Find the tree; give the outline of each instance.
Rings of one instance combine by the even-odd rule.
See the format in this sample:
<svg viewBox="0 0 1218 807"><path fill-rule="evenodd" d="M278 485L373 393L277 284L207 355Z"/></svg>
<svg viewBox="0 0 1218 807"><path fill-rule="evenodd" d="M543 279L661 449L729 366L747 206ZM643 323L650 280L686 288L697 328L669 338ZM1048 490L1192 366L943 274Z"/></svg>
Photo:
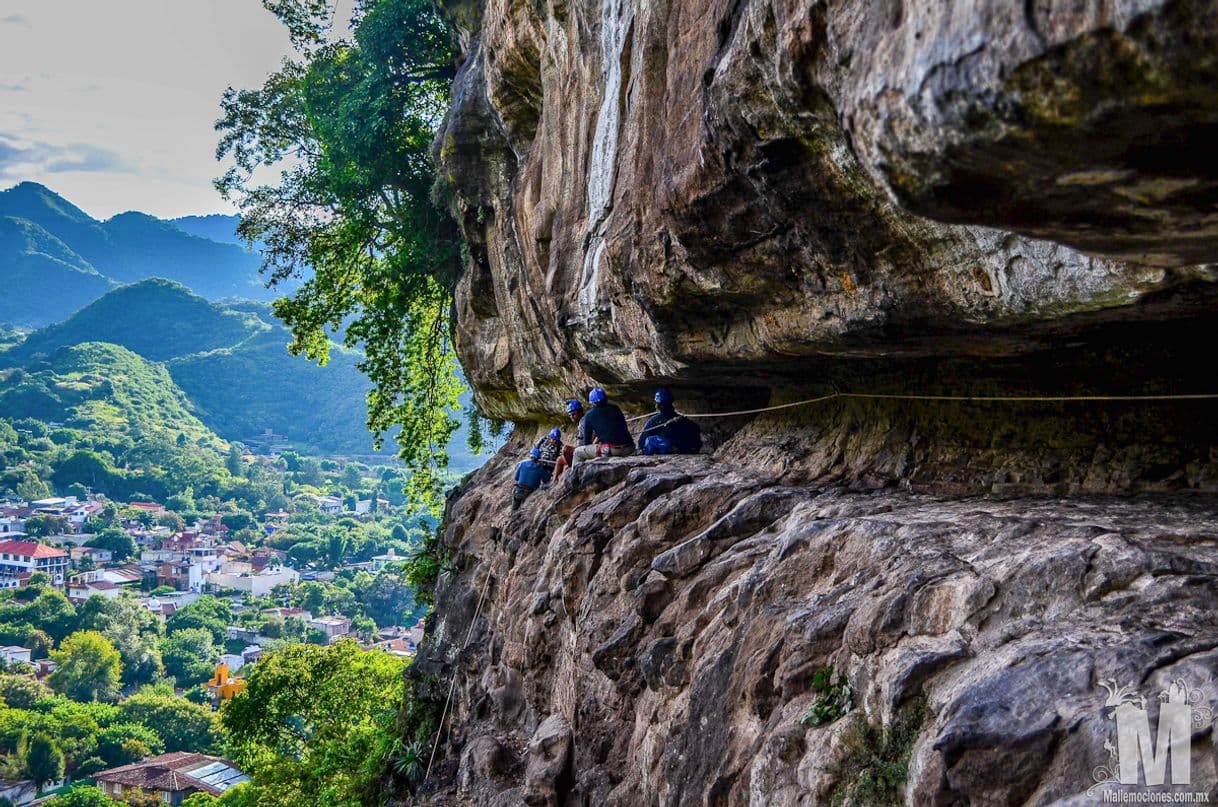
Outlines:
<svg viewBox="0 0 1218 807"><path fill-rule="evenodd" d="M249 674L246 689L232 698L221 714L235 761L253 777L255 789L275 793L274 804L334 804L363 803L379 774L383 762L384 734L390 731L404 686L404 662L380 651L362 651L354 641L345 640L333 646L291 645L264 656ZM324 803L314 798L323 792L326 796Z"/></svg>
<svg viewBox="0 0 1218 807"><path fill-rule="evenodd" d="M161 650L165 665L166 673L176 678L179 687L188 687L202 682L211 677L220 653L213 640L213 634L205 628L187 628L178 630L163 640Z"/></svg>
<svg viewBox="0 0 1218 807"><path fill-rule="evenodd" d="M244 449L241 443L234 442L230 444L225 461L225 466L229 473L235 477L242 476L245 467L243 459Z"/></svg>
<svg viewBox="0 0 1218 807"><path fill-rule="evenodd" d="M166 752L183 751L201 753L214 753L221 739L217 717L209 707L201 706L174 695L171 687L160 687L154 686L145 688L123 700L119 707L122 718L125 722L137 723L152 729L163 739Z"/></svg>
<svg viewBox="0 0 1218 807"><path fill-rule="evenodd" d="M135 556L138 552L138 548L133 538L123 530L112 527L106 527L93 538L86 542L86 546L108 550L113 553L115 561L122 561Z"/></svg>
<svg viewBox="0 0 1218 807"><path fill-rule="evenodd" d="M17 484L16 489L17 497L25 501L34 501L48 497L52 494L49 486L43 481L36 478L28 478ZM27 532L29 532L28 527L28 520L27 523Z"/></svg>
<svg viewBox="0 0 1218 807"><path fill-rule="evenodd" d="M32 537L39 538L61 534L66 526L67 520L61 517L44 514L32 516L25 521L25 532Z"/></svg>
<svg viewBox="0 0 1218 807"><path fill-rule="evenodd" d="M132 723L120 723L103 728L96 736L97 754L105 763L106 767L115 767L140 761L146 757L159 754L164 751L164 742L154 730L143 725Z"/></svg>
<svg viewBox="0 0 1218 807"><path fill-rule="evenodd" d="M337 568L341 566L343 562L343 557L347 550L348 546L347 533L340 528L328 530L327 539L327 556L329 564L331 568Z"/></svg>
<svg viewBox="0 0 1218 807"><path fill-rule="evenodd" d="M97 787L91 784L79 783L74 785L67 791L58 795L47 803L46 807L114 807L114 802Z"/></svg>
<svg viewBox="0 0 1218 807"><path fill-rule="evenodd" d="M125 594L113 600L93 595L81 606L77 615L77 628L83 630L95 630L101 632L119 651L123 667L123 685L137 685L154 682L164 671L159 644L162 629L160 620L139 602L136 597Z"/></svg>
<svg viewBox="0 0 1218 807"><path fill-rule="evenodd" d="M24 754L26 776L34 783L37 790L41 790L47 783L56 782L63 778L65 771L65 758L63 752L51 737L45 733L39 732L30 739Z"/></svg>
<svg viewBox="0 0 1218 807"><path fill-rule="evenodd" d="M166 622L166 634L171 635L181 630L192 628L204 628L211 633L216 644L223 644L227 635L227 627L234 621L230 606L212 595L205 595L195 602L178 609Z"/></svg>
<svg viewBox="0 0 1218 807"><path fill-rule="evenodd" d="M450 335L452 294L459 271L459 237L454 222L431 201L436 178L430 147L446 108L454 64L448 32L429 0L360 0L353 42L326 42L330 13L322 0L282 0L268 5L286 26L299 57L269 77L261 89L225 92L218 157L232 157L234 165L215 183L222 194L241 208L240 232L247 240L264 242L264 269L274 284L310 268L313 272L293 296L276 301L275 311L292 332L291 352L325 364L330 352L329 331L343 331L347 346L362 346L366 359L359 365L374 383L368 397L369 423L378 444L388 428L402 426L397 438L400 454L411 469L416 496L435 503L447 461L445 447L457 423L449 413L457 407L460 388ZM278 185L255 185L253 177L259 165L285 166Z"/></svg>
<svg viewBox="0 0 1218 807"><path fill-rule="evenodd" d="M22 644L26 647L31 650L31 659L36 660L48 658L50 652L54 646L54 641L51 636L41 629L35 628L30 630Z"/></svg>
<svg viewBox="0 0 1218 807"><path fill-rule="evenodd" d="M0 676L0 698L9 708L29 710L34 709L38 702L53 697L52 691L43 684L34 679L25 676L4 674Z"/></svg>
<svg viewBox="0 0 1218 807"><path fill-rule="evenodd" d="M39 627L55 640L61 640L74 629L76 621L76 610L63 594L56 590L43 590L26 609L23 615L23 621Z"/></svg>
<svg viewBox="0 0 1218 807"><path fill-rule="evenodd" d="M119 651L98 631L80 631L69 636L51 656L58 667L48 680L53 690L77 701L95 701L112 702L118 699L122 669Z"/></svg>

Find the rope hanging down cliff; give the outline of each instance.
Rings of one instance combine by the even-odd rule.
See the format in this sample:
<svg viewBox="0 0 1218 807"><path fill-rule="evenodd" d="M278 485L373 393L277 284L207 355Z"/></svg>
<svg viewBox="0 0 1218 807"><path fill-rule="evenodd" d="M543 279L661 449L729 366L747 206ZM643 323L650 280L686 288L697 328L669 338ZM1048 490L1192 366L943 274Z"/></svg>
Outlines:
<svg viewBox="0 0 1218 807"><path fill-rule="evenodd" d="M1130 395L1111 395L1105 394L1087 395L1026 396L970 395L907 394L903 393L864 393L834 392L825 395L793 402L758 408L717 413L683 414L688 419L708 419L756 414L810 405L836 399L865 399L955 402L1094 402L1098 401L1129 402L1179 401L1188 400L1218 400L1218 393ZM632 422L652 416L648 414L629 418Z"/></svg>
<svg viewBox="0 0 1218 807"><path fill-rule="evenodd" d="M454 668L447 697L436 732L436 736L424 777L424 781L429 778L446 718L449 710L454 692L459 669L456 664L464 650L468 647L485 599L491 576L489 569L484 581L475 611L469 627L465 641L455 659Z"/></svg>

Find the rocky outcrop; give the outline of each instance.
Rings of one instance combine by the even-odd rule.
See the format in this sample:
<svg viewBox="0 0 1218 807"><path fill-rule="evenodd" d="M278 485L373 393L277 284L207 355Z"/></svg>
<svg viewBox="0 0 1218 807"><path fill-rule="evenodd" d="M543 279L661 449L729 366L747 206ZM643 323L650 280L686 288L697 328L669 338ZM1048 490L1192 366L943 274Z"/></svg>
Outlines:
<svg viewBox="0 0 1218 807"><path fill-rule="evenodd" d="M430 804L634 805L876 803L1016 804L1082 800L1110 759L1104 743L1113 736L1106 685L1130 686L1151 699L1178 679L1199 690L1218 666L1218 509L1212 499L953 498L898 491L790 485L783 477L707 457L622 459L586 464L509 516L505 508L512 458L504 454L476 473L452 501L446 537L457 567L438 587L440 602L418 669L457 677L447 755L419 795ZM1196 724L1190 791L1218 792L1214 733ZM1197 706L1218 707L1212 685ZM491 748L498 764L480 764Z"/></svg>
<svg viewBox="0 0 1218 807"><path fill-rule="evenodd" d="M1093 396L1218 392L1196 348L1210 345L1217 302L1214 135L1218 128L1215 0L842 1L786 0L488 0L446 4L465 55L437 149L446 194L467 238L466 269L457 292L457 346L483 412L517 422L515 438L451 497L441 543L447 558L426 640L413 669L419 694L439 711L454 686L435 767L416 795L427 804L565 805L1028 804L1089 802L1091 787L1113 776L1111 711L1137 694L1151 704L1207 685L1218 661L1218 424L1212 400L1110 401ZM682 410L703 414L794 402L831 392L987 396L986 402L844 397L767 413L705 420L707 455L594 461L508 513L510 470L542 423L558 422L562 400L599 383L635 415L660 381L676 389ZM1213 713L1192 726L1192 790L1218 796ZM1195 701L1199 718L1218 706L1212 684Z"/></svg>
<svg viewBox="0 0 1218 807"><path fill-rule="evenodd" d="M742 362L799 375L818 357L1018 355L1031 340L1133 316L1171 318L1198 300L1212 308L1215 170L1208 143L1218 117L1213 0L1117 0L942 3L932 0L856 3L772 0L547 0L488 0L481 14L456 13L468 51L438 152L471 248L458 298L459 350L487 414L518 420L554 412L570 391L600 382L627 396L652 377L713 387L732 382Z"/></svg>

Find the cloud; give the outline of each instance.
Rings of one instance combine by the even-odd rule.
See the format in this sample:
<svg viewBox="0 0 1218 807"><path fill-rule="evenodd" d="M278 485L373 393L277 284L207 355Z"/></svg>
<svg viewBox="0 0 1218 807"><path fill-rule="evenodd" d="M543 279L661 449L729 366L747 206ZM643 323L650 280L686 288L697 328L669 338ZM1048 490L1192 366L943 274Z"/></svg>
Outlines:
<svg viewBox="0 0 1218 807"><path fill-rule="evenodd" d="M26 141L5 132L0 132L0 176L7 179L54 173L83 172L135 173L136 168L116 152L84 143L73 143L62 145L36 141Z"/></svg>
<svg viewBox="0 0 1218 807"><path fill-rule="evenodd" d="M11 14L0 19L0 24L4 24L20 26L28 28L32 27L28 18L22 14Z"/></svg>
<svg viewBox="0 0 1218 807"><path fill-rule="evenodd" d="M0 83L0 92L10 92L14 93L21 92L29 92L29 87L23 84L9 83Z"/></svg>

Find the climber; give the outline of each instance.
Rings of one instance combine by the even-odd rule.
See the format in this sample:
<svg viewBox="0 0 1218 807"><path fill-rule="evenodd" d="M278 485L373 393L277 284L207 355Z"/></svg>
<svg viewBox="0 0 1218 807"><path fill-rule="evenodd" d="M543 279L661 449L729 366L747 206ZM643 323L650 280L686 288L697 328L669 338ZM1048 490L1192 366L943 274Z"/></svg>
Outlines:
<svg viewBox="0 0 1218 807"><path fill-rule="evenodd" d="M565 406L568 416L576 426L576 441L582 443L585 428L584 419L584 407L577 399L570 399ZM574 446L565 444L555 466L553 478L557 480L564 470L573 464L573 456Z"/></svg>
<svg viewBox="0 0 1218 807"><path fill-rule="evenodd" d="M540 462L542 455L541 449L533 448L530 452L529 458L518 464L516 471L512 500L512 511L517 510L522 502L533 492L550 480L550 468Z"/></svg>
<svg viewBox="0 0 1218 807"><path fill-rule="evenodd" d="M540 452L540 462L552 472L563 449L561 430L557 427L550 430L548 434L541 437L534 446Z"/></svg>
<svg viewBox="0 0 1218 807"><path fill-rule="evenodd" d="M573 451L573 462L577 465L584 461L600 457L619 457L632 455L634 451L634 444L624 415L616 405L609 403L606 391L598 387L589 394L589 402L594 406L583 418L583 428L579 437L581 445Z"/></svg>
<svg viewBox="0 0 1218 807"><path fill-rule="evenodd" d="M702 444L700 428L693 420L675 411L673 394L666 388L660 388L654 395L657 413L648 420L639 436L638 448L648 454L696 454L701 450Z"/></svg>

